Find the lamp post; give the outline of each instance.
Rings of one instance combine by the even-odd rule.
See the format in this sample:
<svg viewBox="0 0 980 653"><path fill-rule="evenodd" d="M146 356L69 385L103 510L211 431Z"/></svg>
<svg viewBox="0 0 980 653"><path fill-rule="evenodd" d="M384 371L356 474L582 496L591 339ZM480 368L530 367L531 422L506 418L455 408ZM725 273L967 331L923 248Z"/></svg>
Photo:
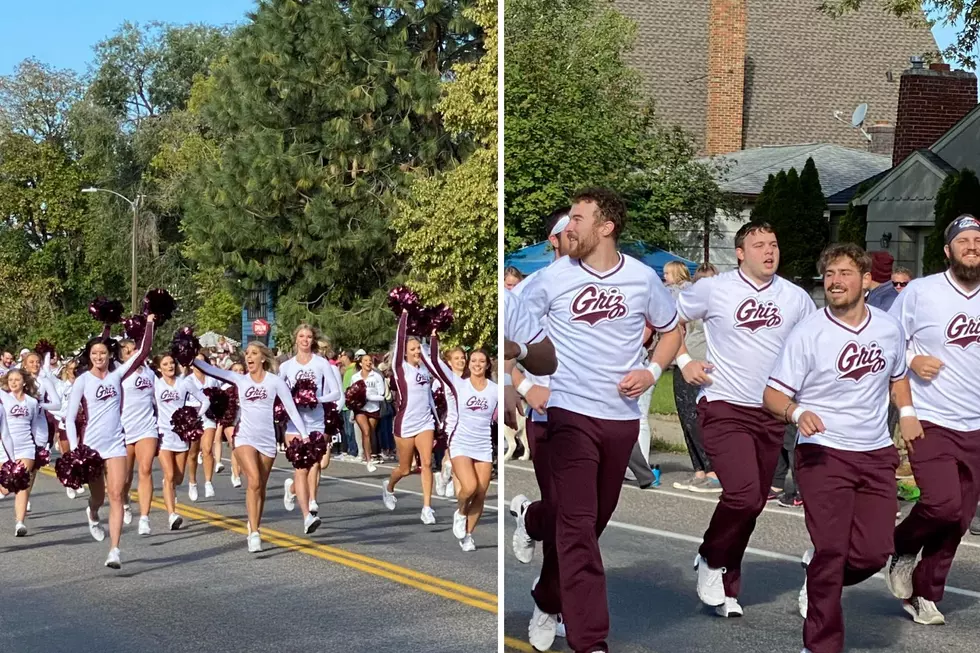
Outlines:
<svg viewBox="0 0 980 653"><path fill-rule="evenodd" d="M104 192L112 194L122 199L128 203L132 209L132 230L131 253L131 291L132 313L135 314L138 312L137 300L137 278L136 249L137 237L138 205L143 195L136 195L134 200L129 199L123 195L117 192L112 190L93 187L83 188L81 192L86 193Z"/></svg>

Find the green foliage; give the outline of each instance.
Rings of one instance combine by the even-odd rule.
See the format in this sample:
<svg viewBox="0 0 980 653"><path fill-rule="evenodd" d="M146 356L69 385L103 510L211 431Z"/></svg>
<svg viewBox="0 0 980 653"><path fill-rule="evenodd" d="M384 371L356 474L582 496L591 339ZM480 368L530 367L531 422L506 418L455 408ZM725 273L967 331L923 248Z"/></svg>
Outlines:
<svg viewBox="0 0 980 653"><path fill-rule="evenodd" d="M812 159L808 159L801 176L794 168L770 176L758 198L752 212L752 221L767 221L773 228L779 240L780 258L779 273L790 279L808 280L817 274L816 264L821 251L828 245L829 233L828 223L824 215L826 204L820 184L818 172Z"/></svg>
<svg viewBox="0 0 980 653"><path fill-rule="evenodd" d="M506 3L505 164L506 247L511 250L545 238L543 217L566 203L569 196L583 186L606 185L622 193L631 213L625 237L642 239L653 245L673 245L669 229L672 218L681 221L681 227L718 229L715 208L722 202L709 165L692 160L696 150L688 134L662 126L656 119L652 104L641 96L639 73L626 64L625 55L633 45L637 26L602 0L513 0Z"/></svg>
<svg viewBox="0 0 980 653"><path fill-rule="evenodd" d="M33 59L26 59L17 66L13 75L0 77L0 129L24 135L36 140L54 140L63 145L68 137L67 118L70 106L81 97L83 86L76 73L69 70L59 70Z"/></svg>
<svg viewBox="0 0 980 653"><path fill-rule="evenodd" d="M968 169L951 174L945 179L936 197L934 212L935 216L935 225L927 237L923 259L923 270L926 275L939 272L945 269L947 261L944 249L945 244L944 233L949 224L959 216L965 213L980 217L980 183L975 172Z"/></svg>
<svg viewBox="0 0 980 653"><path fill-rule="evenodd" d="M838 242L844 243L848 242L856 244L863 248L867 248L867 205L856 205L850 201L845 215L840 218L838 229ZM855 196L859 196L871 188L871 183L862 183Z"/></svg>

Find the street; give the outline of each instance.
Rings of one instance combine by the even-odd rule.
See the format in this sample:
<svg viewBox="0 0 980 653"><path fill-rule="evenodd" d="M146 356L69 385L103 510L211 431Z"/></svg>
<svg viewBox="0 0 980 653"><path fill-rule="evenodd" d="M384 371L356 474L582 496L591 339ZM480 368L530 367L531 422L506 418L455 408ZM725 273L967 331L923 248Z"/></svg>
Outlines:
<svg viewBox="0 0 980 653"><path fill-rule="evenodd" d="M744 619L722 619L700 603L695 592L696 575L691 566L718 495L696 494L671 488L673 482L690 476L690 462L685 455L654 454L650 461L660 465L662 473L661 489L639 490L633 482L624 487L616 514L600 540L606 572L611 619L610 650L620 653L678 653L698 651L724 651L728 653L798 653L802 647L802 619L797 612L797 598L804 576L799 561L809 542L802 510L769 505L759 520L743 564L741 604L745 611ZM977 611L980 595L980 539L966 535L950 573L945 599L938 606L948 619L945 627L915 625L888 591L880 575L843 592L848 652L892 651L908 653L927 651L974 651L980 638L980 618ZM508 650L532 651L527 640L527 626L533 604L529 592L540 567L540 546L530 565L519 564L510 550L505 552L505 640ZM506 467L506 501L521 492L533 499L539 496L530 462L510 461ZM506 519L505 542L509 549L515 521ZM553 651L569 651L564 639L556 639ZM903 503L902 510L905 515L912 505Z"/></svg>
<svg viewBox="0 0 980 653"><path fill-rule="evenodd" d="M438 522L429 528L420 522L420 476L405 478L395 490L400 503L391 514L382 505L380 485L392 468L386 464L369 476L362 464L334 461L325 473L320 492L321 528L310 536L303 535L301 512L287 513L282 504L282 483L292 469L281 455L270 480L263 524L263 552L251 555L246 550L244 489L231 488L228 461L224 472L215 476L216 498L204 499L203 478L199 478L201 501L187 504L186 484L178 490L178 509L185 521L180 532L168 532L160 491L158 466L151 536L137 536L138 503L133 498L134 521L122 532L122 568L118 573L102 567L110 543L95 543L86 526L84 509L88 494L71 501L52 473L37 476L26 538L13 537L13 499L0 501L0 651L7 653L129 653L137 651L258 653L272 651L456 652L497 650L497 510L487 510L475 534L478 551L464 554L450 532L454 504L438 496L432 499ZM496 507L495 484L487 501ZM108 505L100 513L107 530Z"/></svg>

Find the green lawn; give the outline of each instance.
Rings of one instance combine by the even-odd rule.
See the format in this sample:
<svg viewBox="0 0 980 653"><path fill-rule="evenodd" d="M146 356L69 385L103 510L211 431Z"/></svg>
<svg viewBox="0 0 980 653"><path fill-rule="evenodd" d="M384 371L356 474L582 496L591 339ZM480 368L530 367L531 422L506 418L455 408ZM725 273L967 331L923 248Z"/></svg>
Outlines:
<svg viewBox="0 0 980 653"><path fill-rule="evenodd" d="M656 386L651 402L650 411L651 414L676 414L676 408L673 395L673 379L672 381L673 370L667 370L663 374Z"/></svg>

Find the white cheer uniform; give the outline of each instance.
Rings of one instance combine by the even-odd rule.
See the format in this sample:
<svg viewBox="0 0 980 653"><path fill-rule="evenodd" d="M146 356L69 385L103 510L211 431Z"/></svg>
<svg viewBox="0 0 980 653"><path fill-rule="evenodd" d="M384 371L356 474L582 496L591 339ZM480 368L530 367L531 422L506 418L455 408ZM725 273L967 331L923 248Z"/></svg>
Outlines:
<svg viewBox="0 0 980 653"><path fill-rule="evenodd" d="M310 431L323 432L325 427L325 417L323 403L338 403L341 396L341 386L337 382L337 376L330 370L331 364L321 356L313 354L311 360L302 365L295 356L282 364L279 369L279 376L283 379L290 391L301 378L314 381L318 401L316 405L310 408L297 406L298 411L303 418L306 428ZM300 432L295 424L290 420L285 431L288 434L298 435Z"/></svg>
<svg viewBox="0 0 980 653"><path fill-rule="evenodd" d="M189 373L185 378L196 387L197 393L192 393L188 392L189 396L187 397L185 405L193 407L198 409L205 430L218 428L216 422L205 415L208 406L202 407L202 403L198 397L202 394L204 389L209 388L214 388L221 389L222 385L217 379L205 377L203 381L197 378L195 374Z"/></svg>
<svg viewBox="0 0 980 653"><path fill-rule="evenodd" d="M373 368L365 379L363 375L363 370L357 370L351 378L351 386L359 381L365 382L366 390L366 402L363 408L354 413L368 413L372 414L376 413L380 414L381 406L387 390L384 377Z"/></svg>
<svg viewBox="0 0 980 653"><path fill-rule="evenodd" d="M153 371L146 366L142 366L132 374L124 379L122 383L121 411L121 420L126 444L131 445L142 439L158 439L158 434L154 395L154 389L157 378Z"/></svg>
<svg viewBox="0 0 980 653"><path fill-rule="evenodd" d="M396 385L399 405L395 415L393 432L396 437L411 438L426 431L434 431L435 423L433 414L434 406L432 399L432 379L428 370L422 362L414 366L405 360L407 344L407 314L403 314L399 317L393 358L394 381Z"/></svg>
<svg viewBox="0 0 980 653"><path fill-rule="evenodd" d="M190 404L190 397L194 397L196 406L191 406L199 409L203 405L206 411L210 402L206 396L200 388L200 384L192 382L192 376L175 377L173 386L161 377L155 379L154 394L157 410L157 421L156 426L161 439L161 450L181 453L189 450L189 444L180 438L174 431L172 425L172 416L180 408Z"/></svg>
<svg viewBox="0 0 980 653"><path fill-rule="evenodd" d="M7 451L13 455L13 460L34 460L37 446L45 446L47 441L40 438L40 432L43 426L46 432L46 420L37 400L26 393L19 402L12 393L0 391L0 400L3 410L2 429L3 447L0 447L0 463L7 461Z"/></svg>

